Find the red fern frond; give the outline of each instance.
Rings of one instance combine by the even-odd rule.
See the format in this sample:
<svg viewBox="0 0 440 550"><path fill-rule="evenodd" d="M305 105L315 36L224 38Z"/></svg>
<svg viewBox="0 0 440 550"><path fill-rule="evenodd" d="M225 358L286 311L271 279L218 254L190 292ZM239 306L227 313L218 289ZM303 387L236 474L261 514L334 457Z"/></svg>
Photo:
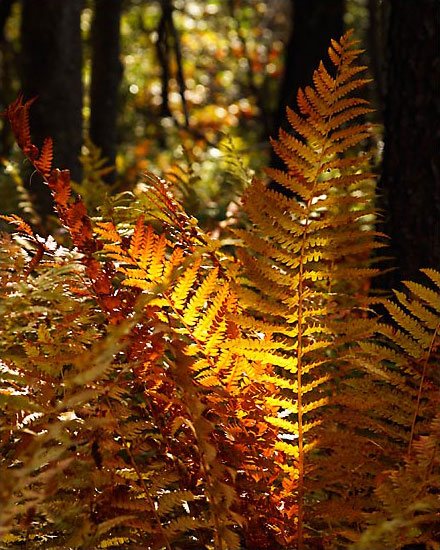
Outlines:
<svg viewBox="0 0 440 550"><path fill-rule="evenodd" d="M37 98L33 98L24 103L23 102L23 96L21 93L14 102L7 106L4 115L8 118L17 143L28 157L29 153L35 154L35 150L38 156L38 149L31 143L31 139L29 117L29 110L31 106Z"/></svg>
<svg viewBox="0 0 440 550"><path fill-rule="evenodd" d="M34 239L35 237L33 232L30 226L23 219L18 216L14 214L10 214L12 215L0 215L0 218L12 224L16 225L19 232L22 232L31 237Z"/></svg>
<svg viewBox="0 0 440 550"><path fill-rule="evenodd" d="M35 160L34 165L44 177L45 179L49 177L51 171L53 155L53 140L50 138L45 138L40 154L39 159Z"/></svg>
<svg viewBox="0 0 440 550"><path fill-rule="evenodd" d="M68 205L71 195L71 191L70 174L69 170L65 170L53 169L47 182L52 192L53 198L59 212L60 214L60 209L67 209Z"/></svg>

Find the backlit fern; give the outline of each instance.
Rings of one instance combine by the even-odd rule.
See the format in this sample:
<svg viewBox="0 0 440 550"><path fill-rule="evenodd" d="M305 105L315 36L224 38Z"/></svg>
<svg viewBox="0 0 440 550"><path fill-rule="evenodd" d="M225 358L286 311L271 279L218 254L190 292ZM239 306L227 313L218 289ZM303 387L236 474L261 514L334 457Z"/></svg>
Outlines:
<svg viewBox="0 0 440 550"><path fill-rule="evenodd" d="M356 145L368 138L371 132L370 124L351 125L346 123L369 112L365 100L348 95L368 81L355 76L366 67L356 67L354 61L359 53L348 32L339 43L333 41L329 53L336 70L335 78L331 77L322 62L313 77L315 89L308 87L298 93L299 114L288 108L287 117L297 137L280 130L279 139L273 142L274 149L286 164L286 171L267 169L268 175L274 179L284 194L269 188L256 179L245 194L245 209L252 224L251 229L235 231L244 243L238 254L244 268L238 280L242 286L238 292L250 315L259 318L261 328L272 341L272 348L285 358L284 364L277 363L285 380L282 392L284 396L277 401L283 412L269 421L291 434L290 439L277 444L292 460L284 482L290 493L296 493L294 505L298 547L302 547L307 483L313 480L309 456L316 455L318 439L316 434L326 413L322 409L331 403L331 395L335 390L332 380L336 371L340 378L347 344L362 339L372 331L371 323L356 315L356 310L369 304L362 285L378 271L369 267L369 252L381 244L373 241L376 234L369 224L374 196L367 162L369 155L349 154ZM312 483L314 491L322 489Z"/></svg>
<svg viewBox="0 0 440 550"><path fill-rule="evenodd" d="M404 283L408 292L396 291L397 301L369 296L369 280L379 271L371 267L370 252L382 245L374 228L374 178L368 166L369 153L359 154L359 146L371 135L371 125L354 121L370 112L366 101L351 94L369 81L358 77L357 47L349 32L329 48L334 76L321 63L313 77L314 86L298 93L298 113L288 108L292 134L281 131L273 146L287 170L266 170L277 186L255 179L244 192L244 214L226 248L186 213L166 182L147 173L144 196L109 200L94 220L89 217L84 201L72 192L69 172L52 169L52 143L48 138L40 151L31 143L29 105L19 98L6 110L19 146L50 187L58 215L74 246L69 249L34 234L31 226L13 214L4 218L17 228L13 238L5 236L2 275L4 319L2 407L3 413L2 452L2 548L108 548L260 550L292 549L367 548L368 543L396 549L412 542L435 544L438 426L435 417L438 406L438 326L440 274L432 269L424 270L432 284ZM372 308L380 301L394 322L381 321ZM413 492L411 502L405 502L405 487Z"/></svg>

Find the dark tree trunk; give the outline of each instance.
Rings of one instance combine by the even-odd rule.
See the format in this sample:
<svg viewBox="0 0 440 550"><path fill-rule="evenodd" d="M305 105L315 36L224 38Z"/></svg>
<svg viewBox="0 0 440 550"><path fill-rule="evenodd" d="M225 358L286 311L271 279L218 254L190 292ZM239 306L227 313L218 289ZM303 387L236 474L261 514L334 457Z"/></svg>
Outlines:
<svg viewBox="0 0 440 550"><path fill-rule="evenodd" d="M380 286L389 287L398 283L401 279L416 278L418 269L425 267L440 268L439 222L440 218L440 128L439 122L440 110L440 47L439 43L440 3L436 0L390 0L390 12L388 38L388 57L387 90L384 116L385 124L385 145L382 176L379 191L383 198L386 215L386 229L391 238L391 255L395 257L394 263L399 269L379 281Z"/></svg>
<svg viewBox="0 0 440 550"><path fill-rule="evenodd" d="M40 146L45 137L51 136L54 141L54 167L71 169L72 180L81 181L81 167L78 157L81 151L82 141L82 86L81 71L82 65L80 19L82 4L81 0L23 0L22 7L21 36L22 52L22 82L23 92L26 99L39 96L31 111L31 129L34 142ZM38 208L44 218L53 211L49 190L36 176L32 176L30 189L37 197Z"/></svg>
<svg viewBox="0 0 440 550"><path fill-rule="evenodd" d="M313 72L318 66L321 59L325 58L331 39L339 39L343 33L344 0L291 0L292 8L292 32L286 49L285 62L285 71L280 90L278 108L273 121L272 137L276 138L280 127L286 130L291 131L286 119L286 105L296 109L296 99L298 88L311 84ZM270 165L277 168L284 169L284 164L273 151ZM291 195L275 182L271 182L271 187L285 194ZM327 66L330 71L332 69L327 62Z"/></svg>
<svg viewBox="0 0 440 550"><path fill-rule="evenodd" d="M344 0L291 0L292 6L292 30L290 39L287 46L284 77L280 88L279 105L274 121L274 128L275 132L280 126L287 128L285 121L286 106L296 107L296 95L299 87L303 87L312 83L312 75L319 63L325 56L331 39L339 39L343 32Z"/></svg>
<svg viewBox="0 0 440 550"><path fill-rule="evenodd" d="M382 124L383 122L383 109L385 101L386 91L386 66L387 44L387 32L389 16L389 2L384 2L381 0L368 0L368 6L369 20L366 50L369 66L373 76L374 82L370 83L368 87L369 91L372 91L372 103L378 112L377 117Z"/></svg>
<svg viewBox="0 0 440 550"><path fill-rule="evenodd" d="M10 15L13 4L15 0L0 0L0 87L2 96L0 100L0 112L4 111L7 105L15 99L13 96L12 84L15 61L15 53L11 44L7 42L5 35L5 28L7 20ZM1 150L0 154L8 158L13 142L13 136L6 118L0 119L0 138Z"/></svg>
<svg viewBox="0 0 440 550"><path fill-rule="evenodd" d="M118 94L122 73L122 66L120 60L120 20L122 4L122 0L95 0L94 7L94 14L91 31L92 43L92 73L90 101L91 105L90 126L90 137L93 143L101 149L102 156L107 159L108 166L114 166L116 157L117 135ZM107 183L114 183L116 175L114 170L103 177Z"/></svg>

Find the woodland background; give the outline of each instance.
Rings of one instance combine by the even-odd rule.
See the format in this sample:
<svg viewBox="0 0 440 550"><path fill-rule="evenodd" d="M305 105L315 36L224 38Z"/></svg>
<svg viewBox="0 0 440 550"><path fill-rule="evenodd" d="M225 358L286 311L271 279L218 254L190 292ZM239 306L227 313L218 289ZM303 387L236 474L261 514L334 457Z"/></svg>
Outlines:
<svg viewBox="0 0 440 550"><path fill-rule="evenodd" d="M244 167L258 172L262 166L277 162L271 155L269 136L276 137L278 126L284 126L284 106L293 104L297 88L310 83L312 73L331 39L339 37L346 28L352 27L365 48L364 61L374 79L366 91L376 110L370 119L377 124L377 172L382 174L378 187L386 232L392 237L390 253L399 269L381 278L376 284L388 287L400 279L415 277L420 266L440 266L439 226L440 212L440 179L439 8L439 0L161 0L20 0L0 1L1 111L22 91L26 99L39 96L32 110L33 138L38 146L46 136L52 136L55 144L54 166L68 168L90 208L101 202L103 194L135 189L145 169L182 181L185 207L209 230L224 217L238 190L223 160L231 149L238 153ZM7 123L2 119L0 129L2 172L0 179L2 198L1 213L17 212L22 205L31 221L45 234L54 224L49 190L20 158ZM11 171L22 178L20 186L29 192L35 209L30 208L10 176ZM98 152L97 147L110 170L97 170Z"/></svg>
<svg viewBox="0 0 440 550"><path fill-rule="evenodd" d="M1 218L17 227L17 233L3 235L0 268L3 320L0 400L2 419L1 549L101 548L303 550L341 549L438 550L439 408L440 299L439 246L439 1L430 0L308 0L234 1L8 0L0 3L2 106L7 108L1 126ZM283 116L300 86L307 86L298 96L299 115L288 109L290 131ZM378 177L377 189L371 173L371 157ZM369 80L355 77L369 66ZM272 182L260 180L264 165ZM279 170L281 158L289 172Z"/></svg>

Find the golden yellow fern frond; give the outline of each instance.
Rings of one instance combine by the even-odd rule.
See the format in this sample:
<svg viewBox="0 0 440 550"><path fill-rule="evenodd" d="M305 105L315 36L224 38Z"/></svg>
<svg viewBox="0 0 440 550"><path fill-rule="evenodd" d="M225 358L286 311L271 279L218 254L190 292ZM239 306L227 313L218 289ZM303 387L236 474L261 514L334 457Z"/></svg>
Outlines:
<svg viewBox="0 0 440 550"><path fill-rule="evenodd" d="M381 331L387 335L390 339L412 357L417 359L431 353L440 328L440 292L422 284L404 280L404 284L410 292L394 291L400 305L390 300L384 300L384 305L388 312L395 322L398 328L381 324ZM432 280L436 280L439 273L431 269L428 274Z"/></svg>
<svg viewBox="0 0 440 550"><path fill-rule="evenodd" d="M120 241L120 236L112 222L96 222L94 228L95 232L103 238L103 239L114 242L116 243Z"/></svg>
<svg viewBox="0 0 440 550"><path fill-rule="evenodd" d="M431 268L425 268L420 270L423 273L428 276L439 289L440 289L440 272Z"/></svg>
<svg viewBox="0 0 440 550"><path fill-rule="evenodd" d="M154 233L153 226L149 225L146 232L144 231L142 246L142 250L140 254L139 261L139 269L146 270L150 264L152 258L155 242L156 237Z"/></svg>
<svg viewBox="0 0 440 550"><path fill-rule="evenodd" d="M173 303L174 307L178 310L182 310L185 302L187 301L188 295L194 284L197 277L201 262L200 258L197 258L193 265L186 269L183 275L179 279L178 283L174 287L173 291L170 298Z"/></svg>
<svg viewBox="0 0 440 550"><path fill-rule="evenodd" d="M407 309L410 313L430 329L435 330L438 324L438 316L427 307L418 300L409 300L407 296L402 292L394 291L397 298L403 307Z"/></svg>
<svg viewBox="0 0 440 550"><path fill-rule="evenodd" d="M161 278L166 264L165 256L167 243L166 236L163 232L156 241L154 246L152 255L150 263L148 269L148 277L153 281Z"/></svg>
<svg viewBox="0 0 440 550"><path fill-rule="evenodd" d="M333 76L321 62L313 77L314 86L299 90L297 98L298 113L288 107L287 116L291 126L290 133L280 129L277 140L271 140L274 150L286 165L286 171L270 168L265 171L276 185L255 180L245 193L244 207L252 226L250 230L237 229L235 233L244 248L237 253L242 267L238 279L241 286L237 291L243 311L236 324L243 323L243 330L250 330L250 317L255 317L261 336L273 338L274 349L247 345L237 341L231 349L252 361L271 365L288 383L274 381L276 393L268 404L277 407L282 417L270 420L273 425L286 430L298 441L294 451L286 446L286 454L296 457L298 523L297 546L303 545L304 500L306 477L305 450L317 445L313 430L305 431L306 422L318 422L329 401L328 386L332 380L330 373L342 362L347 362L344 346L372 332L369 321L354 320L351 324L344 321L345 311L361 306L365 283L379 271L370 267L370 252L384 245L374 242L378 234L370 225L375 213L371 206L374 196L374 177L368 165L370 155L358 155L356 147L371 135L372 126L363 120L371 111L366 100L351 94L370 80L356 76L366 68L355 64L359 51L349 32L338 42L334 40L328 54L335 68Z"/></svg>
<svg viewBox="0 0 440 550"><path fill-rule="evenodd" d="M220 315L222 310L226 305L230 296L230 286L226 283L216 292L215 296L211 299L211 303L205 314L194 329L194 337L202 341L206 341L209 336L209 332L216 318Z"/></svg>
<svg viewBox="0 0 440 550"><path fill-rule="evenodd" d="M425 349L429 347L432 338L419 321L409 313L407 313L401 308L390 300L389 300L384 303L386 308L396 323L410 334L412 338L419 342Z"/></svg>
<svg viewBox="0 0 440 550"><path fill-rule="evenodd" d="M417 300L423 304L424 302L435 311L440 313L440 305L439 296L438 292L418 283L410 281L404 281L405 286L411 291Z"/></svg>
<svg viewBox="0 0 440 550"><path fill-rule="evenodd" d="M140 216L137 221L134 230L133 234L130 241L130 245L128 251L129 255L134 259L138 261L141 251L144 247L145 229L145 220L144 216Z"/></svg>
<svg viewBox="0 0 440 550"><path fill-rule="evenodd" d="M197 292L190 300L183 314L183 320L187 325L192 326L196 324L201 314L201 310L205 305L207 303L208 299L216 287L219 271L217 266L210 271L201 284Z"/></svg>

